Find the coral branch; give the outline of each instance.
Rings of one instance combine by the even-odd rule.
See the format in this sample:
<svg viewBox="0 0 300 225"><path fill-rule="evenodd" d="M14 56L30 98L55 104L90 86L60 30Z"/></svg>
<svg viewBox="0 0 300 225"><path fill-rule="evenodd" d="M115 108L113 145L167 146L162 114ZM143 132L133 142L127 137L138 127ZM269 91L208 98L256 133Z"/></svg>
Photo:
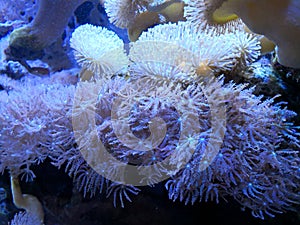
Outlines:
<svg viewBox="0 0 300 225"><path fill-rule="evenodd" d="M16 57L26 56L30 57L33 52L37 52L41 51L46 47L55 42L58 37L62 34L67 24L69 19L73 12L79 5L86 0L40 0L39 5L38 11L36 16L32 22L26 26L15 30L11 34L9 43L12 55Z"/></svg>
<svg viewBox="0 0 300 225"><path fill-rule="evenodd" d="M13 201L16 207L20 208L25 210L27 214L32 214L39 218L40 223L43 224L44 220L44 211L42 205L38 199L38 198L32 195L26 194L22 194L22 193L18 178L11 175L11 186L13 198Z"/></svg>

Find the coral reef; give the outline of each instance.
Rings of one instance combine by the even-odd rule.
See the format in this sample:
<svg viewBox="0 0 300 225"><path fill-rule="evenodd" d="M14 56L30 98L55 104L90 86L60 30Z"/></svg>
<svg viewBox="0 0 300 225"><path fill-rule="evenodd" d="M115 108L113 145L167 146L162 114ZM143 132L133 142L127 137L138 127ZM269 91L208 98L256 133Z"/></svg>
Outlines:
<svg viewBox="0 0 300 225"><path fill-rule="evenodd" d="M6 37L1 39L1 47L4 51L0 59L5 58L7 62L2 62L1 69L6 69L8 74L12 69L10 63L15 62L32 74L40 76L48 75L50 71L54 72L74 67L74 59L70 55L69 40L74 29L81 24L89 22L100 26L104 26L111 30L115 30L125 41L127 38L126 32L109 23L107 16L103 8L100 4L98 0L86 1L74 10L74 14L72 10L68 16L64 10L61 16L65 16L64 20L60 20L60 16L55 14L57 10L55 8L60 2L68 4L67 1L56 1L52 8L48 8L46 12L37 7L39 2L26 2L21 1L17 4L10 5L10 1L4 4L11 6L4 9L6 10L10 9L14 11L7 13L7 20L0 28L0 35ZM25 36L18 36L18 44L24 42L27 46L13 46L17 44L12 43L12 39L17 32L34 28L35 37L44 43L40 50L34 50L31 43L27 45L25 42L31 35L23 32ZM20 19L12 20L16 17L14 13L21 14ZM52 35L52 41L50 31L58 33ZM44 64L38 63L36 59L38 59ZM60 30L54 29L56 27L60 27ZM37 14L38 8L40 13ZM55 27L50 24L55 24ZM44 16L45 13L48 17ZM10 32L14 29L14 32ZM63 24L64 21L67 23Z"/></svg>
<svg viewBox="0 0 300 225"><path fill-rule="evenodd" d="M298 116L279 95L284 88L279 83L269 61L264 61L269 67L263 67L262 35L245 31L243 21L227 11L228 5L220 11L223 1L202 1L184 4L180 1L106 1L104 5L112 22L128 30L131 41L127 46L112 30L87 23L76 27L70 39L70 46L78 67L72 70L53 73L50 69L48 76L25 76L15 80L2 73L0 78L0 172L9 174L13 200L16 207L26 211L15 215L10 224L37 224L49 222L49 208L37 193L24 191L20 184L47 177L38 170L45 164L50 164L70 178L75 189L69 191L73 201L77 202L81 195L97 206L97 196L111 199L115 208L124 208L126 204L142 195L145 187L150 189L159 186L166 194L169 200L182 202L187 205L194 205L206 202L222 203L233 200L243 209L250 211L253 217L263 219L273 218L281 213L297 211L300 202L299 187L300 172L299 167L300 129L296 122ZM82 1L74 1L68 9L71 13ZM202 8L195 18L191 18L194 6ZM37 70L40 75L43 71L39 66L29 66L27 71ZM60 33L65 25L67 14L55 33ZM44 43L51 43L57 36L49 34ZM32 24L43 25L41 17L36 16ZM51 1L42 0L38 13ZM203 22L206 15L216 12L211 19ZM68 1L55 1L53 7L63 2L67 5ZM74 215L80 210L73 207ZM156 20L149 23L148 16ZM73 215L64 211L61 215ZM261 89L266 86L270 91ZM48 15L49 21L54 15ZM12 42L15 33L10 36Z"/></svg>

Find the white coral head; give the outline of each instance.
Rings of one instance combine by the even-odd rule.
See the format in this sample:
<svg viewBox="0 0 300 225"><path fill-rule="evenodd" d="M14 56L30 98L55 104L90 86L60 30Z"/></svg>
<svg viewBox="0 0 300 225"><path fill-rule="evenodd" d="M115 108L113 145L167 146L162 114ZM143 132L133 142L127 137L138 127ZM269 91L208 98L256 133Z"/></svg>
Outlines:
<svg viewBox="0 0 300 225"><path fill-rule="evenodd" d="M94 73L95 77L104 75L109 74L113 74L119 71L128 65L128 58L125 52L124 48L124 44L122 40L113 32L105 28L101 27L94 26L89 24L85 24L80 26L76 28L72 35L70 42L71 47L74 49L74 56L78 63L83 69L88 70Z"/></svg>

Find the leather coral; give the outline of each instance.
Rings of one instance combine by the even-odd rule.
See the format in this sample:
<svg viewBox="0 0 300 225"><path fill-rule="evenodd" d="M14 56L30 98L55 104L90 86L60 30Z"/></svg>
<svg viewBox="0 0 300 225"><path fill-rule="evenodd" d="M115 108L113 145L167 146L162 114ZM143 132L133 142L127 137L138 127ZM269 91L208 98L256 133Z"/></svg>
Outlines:
<svg viewBox="0 0 300 225"><path fill-rule="evenodd" d="M287 67L300 68L300 46L299 42L300 30L300 6L299 1L295 0L213 0L203 0L197 1L191 0L186 4L188 5L186 9L187 18L198 18L208 20L208 23L230 23L240 17L242 20L252 32L263 35L275 43L278 62ZM193 17L191 12L196 13L202 13L203 17L196 15Z"/></svg>

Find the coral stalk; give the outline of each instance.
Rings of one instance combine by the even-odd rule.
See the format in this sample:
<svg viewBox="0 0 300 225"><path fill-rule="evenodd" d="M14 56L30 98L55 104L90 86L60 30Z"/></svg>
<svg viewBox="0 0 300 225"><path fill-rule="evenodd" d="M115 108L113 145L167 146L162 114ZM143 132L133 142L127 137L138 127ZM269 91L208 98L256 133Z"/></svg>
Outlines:
<svg viewBox="0 0 300 225"><path fill-rule="evenodd" d="M42 50L51 44L56 41L63 32L66 26L71 15L79 5L86 0L40 0L39 5L38 11L36 16L32 22L24 27L14 30L11 34L9 43L12 55L16 57L25 56L31 57L32 52L37 52ZM23 53L18 52L21 50Z"/></svg>
<svg viewBox="0 0 300 225"><path fill-rule="evenodd" d="M31 214L37 217L41 223L42 225L44 221L44 213L42 205L38 199L38 198L32 195L26 194L22 194L21 188L19 183L19 179L11 174L11 190L12 188L13 201L16 207L20 208L25 209L26 213Z"/></svg>

